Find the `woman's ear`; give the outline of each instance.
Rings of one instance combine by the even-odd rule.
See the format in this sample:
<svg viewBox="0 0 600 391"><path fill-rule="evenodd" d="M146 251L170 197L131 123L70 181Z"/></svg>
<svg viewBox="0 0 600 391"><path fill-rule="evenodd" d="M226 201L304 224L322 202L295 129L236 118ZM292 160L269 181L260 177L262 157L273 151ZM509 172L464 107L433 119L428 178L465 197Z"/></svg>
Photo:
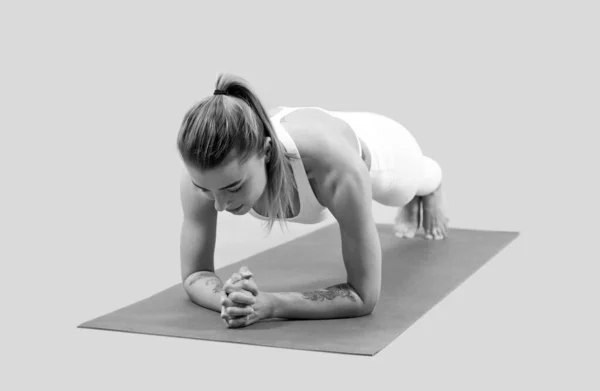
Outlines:
<svg viewBox="0 0 600 391"><path fill-rule="evenodd" d="M271 139L270 137L266 137L265 142L263 146L263 150L265 151L265 162L269 162L271 158L272 148L271 143Z"/></svg>

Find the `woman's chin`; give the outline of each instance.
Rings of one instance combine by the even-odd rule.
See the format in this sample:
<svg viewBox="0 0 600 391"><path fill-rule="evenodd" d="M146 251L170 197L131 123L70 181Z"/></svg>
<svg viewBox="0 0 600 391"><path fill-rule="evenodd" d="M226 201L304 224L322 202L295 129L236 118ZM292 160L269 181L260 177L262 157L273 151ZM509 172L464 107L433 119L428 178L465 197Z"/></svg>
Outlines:
<svg viewBox="0 0 600 391"><path fill-rule="evenodd" d="M247 213L252 208L247 205L242 205L239 209L229 212L235 215L243 215Z"/></svg>

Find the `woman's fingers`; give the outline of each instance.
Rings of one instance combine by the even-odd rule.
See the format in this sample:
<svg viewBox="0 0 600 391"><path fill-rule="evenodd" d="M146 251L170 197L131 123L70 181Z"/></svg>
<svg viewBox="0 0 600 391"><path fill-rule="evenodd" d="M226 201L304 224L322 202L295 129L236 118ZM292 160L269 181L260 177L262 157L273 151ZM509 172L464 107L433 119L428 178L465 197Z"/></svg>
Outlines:
<svg viewBox="0 0 600 391"><path fill-rule="evenodd" d="M235 318L250 315L254 313L254 309L249 306L245 306L247 307L227 307L225 311L227 315L231 318Z"/></svg>
<svg viewBox="0 0 600 391"><path fill-rule="evenodd" d="M221 317L228 328L234 328L243 327L253 322L254 309L252 305L256 304L256 297L259 293L258 287L252 278L253 274L246 266L242 266L237 273L233 273L230 279L224 284L221 300Z"/></svg>
<svg viewBox="0 0 600 391"><path fill-rule="evenodd" d="M244 305L253 305L256 303L256 299L254 295L250 292L246 291L237 291L230 293L228 297L231 301L237 304Z"/></svg>
<svg viewBox="0 0 600 391"><path fill-rule="evenodd" d="M246 326L250 321L250 316L243 316L245 317L240 317L226 321L225 322L228 328L238 328Z"/></svg>
<svg viewBox="0 0 600 391"><path fill-rule="evenodd" d="M227 298L221 298L221 318L227 322L228 321L233 320L237 318L244 317L254 314L254 309L249 305L244 305L233 302Z"/></svg>
<svg viewBox="0 0 600 391"><path fill-rule="evenodd" d="M242 307L255 304L256 303L256 299L253 295L248 292L233 292L229 295L221 298L221 306L232 307L236 306L238 307Z"/></svg>
<svg viewBox="0 0 600 391"><path fill-rule="evenodd" d="M255 296L259 294L259 291L257 286L253 278L248 278L250 279L245 279L237 284L238 285L242 284L243 289L250 292Z"/></svg>
<svg viewBox="0 0 600 391"><path fill-rule="evenodd" d="M232 275L226 283L229 284L234 284L238 282L239 281L243 280L243 278L241 274L239 273L233 273Z"/></svg>
<svg viewBox="0 0 600 391"><path fill-rule="evenodd" d="M242 266L238 271L238 272L233 273L231 277L226 281L226 284L232 284L234 285L239 282L245 280L251 279L253 275L253 274L249 269L247 266Z"/></svg>
<svg viewBox="0 0 600 391"><path fill-rule="evenodd" d="M224 306L222 306L221 309L221 315L220 315L223 320L227 321L229 319L229 315L227 313L227 308Z"/></svg>
<svg viewBox="0 0 600 391"><path fill-rule="evenodd" d="M244 290L251 292L254 295L258 295L259 292L256 284L252 278L248 279L244 279L234 284L226 283L223 289L224 289L225 293L229 295L233 292L240 292Z"/></svg>
<svg viewBox="0 0 600 391"><path fill-rule="evenodd" d="M241 266L238 272L243 278L248 278L252 277L253 274L252 273L247 266Z"/></svg>
<svg viewBox="0 0 600 391"><path fill-rule="evenodd" d="M234 318L241 317L249 315L254 314L254 310L252 306L238 307L231 307L221 306L221 318L228 320Z"/></svg>

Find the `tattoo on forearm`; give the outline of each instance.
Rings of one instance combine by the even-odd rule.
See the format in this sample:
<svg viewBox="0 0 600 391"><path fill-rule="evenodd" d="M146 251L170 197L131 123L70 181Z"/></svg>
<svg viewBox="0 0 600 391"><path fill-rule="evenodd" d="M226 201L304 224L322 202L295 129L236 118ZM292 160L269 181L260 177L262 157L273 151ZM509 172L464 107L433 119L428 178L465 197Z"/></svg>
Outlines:
<svg viewBox="0 0 600 391"><path fill-rule="evenodd" d="M193 277L190 281L188 285L190 286L202 279L206 280L205 283L206 286L214 284L213 293L217 293L221 292L223 287L222 283L218 277L214 276L214 274L209 272L200 272Z"/></svg>
<svg viewBox="0 0 600 391"><path fill-rule="evenodd" d="M216 277L214 277L207 280L205 284L207 286L212 283L212 284L216 285L213 288L213 293L218 293L222 291L223 290L223 286L221 280Z"/></svg>
<svg viewBox="0 0 600 391"><path fill-rule="evenodd" d="M353 301L356 301L352 288L347 283L344 283L329 287L324 290L303 293L303 298L308 300L317 301L332 300L338 297L346 297Z"/></svg>
<svg viewBox="0 0 600 391"><path fill-rule="evenodd" d="M211 273L205 272L202 272L195 274L189 282L188 285L189 286L193 285L195 283L201 279L207 278L206 277L207 275L211 275Z"/></svg>

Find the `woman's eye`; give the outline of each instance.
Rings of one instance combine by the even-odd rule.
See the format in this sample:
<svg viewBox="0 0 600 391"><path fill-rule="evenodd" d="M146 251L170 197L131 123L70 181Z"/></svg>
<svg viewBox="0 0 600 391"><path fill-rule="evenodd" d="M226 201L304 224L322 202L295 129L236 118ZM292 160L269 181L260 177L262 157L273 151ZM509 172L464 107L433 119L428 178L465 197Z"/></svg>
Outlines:
<svg viewBox="0 0 600 391"><path fill-rule="evenodd" d="M235 193L239 191L240 191L243 186L241 186L235 189L231 190L230 191L230 192Z"/></svg>

